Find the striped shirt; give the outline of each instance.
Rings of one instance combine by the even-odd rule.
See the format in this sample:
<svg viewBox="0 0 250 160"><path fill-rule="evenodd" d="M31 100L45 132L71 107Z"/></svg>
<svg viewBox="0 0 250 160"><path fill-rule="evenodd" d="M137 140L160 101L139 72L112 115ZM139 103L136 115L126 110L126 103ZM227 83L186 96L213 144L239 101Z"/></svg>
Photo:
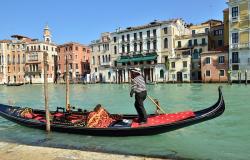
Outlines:
<svg viewBox="0 0 250 160"><path fill-rule="evenodd" d="M133 79L132 78L132 82L131 91L138 93L143 92L141 91L146 91L146 85L144 79L140 74L139 76L138 76Z"/></svg>

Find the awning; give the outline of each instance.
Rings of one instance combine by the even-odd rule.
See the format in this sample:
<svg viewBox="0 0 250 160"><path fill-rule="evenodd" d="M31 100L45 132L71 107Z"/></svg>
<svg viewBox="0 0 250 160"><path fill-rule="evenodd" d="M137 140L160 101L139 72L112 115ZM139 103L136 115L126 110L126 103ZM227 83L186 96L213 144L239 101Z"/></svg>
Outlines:
<svg viewBox="0 0 250 160"><path fill-rule="evenodd" d="M133 62L148 61L155 60L157 57L157 55L153 54L155 55L150 55L142 56L144 55L129 57L130 56L122 57L116 62L118 63L122 63Z"/></svg>

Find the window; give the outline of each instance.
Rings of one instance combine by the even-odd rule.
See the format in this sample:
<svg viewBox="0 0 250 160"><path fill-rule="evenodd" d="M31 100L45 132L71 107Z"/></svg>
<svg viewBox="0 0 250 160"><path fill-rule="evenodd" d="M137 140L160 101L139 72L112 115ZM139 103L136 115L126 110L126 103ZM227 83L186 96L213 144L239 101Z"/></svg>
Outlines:
<svg viewBox="0 0 250 160"><path fill-rule="evenodd" d="M208 34L209 32L209 28L205 28L205 33Z"/></svg>
<svg viewBox="0 0 250 160"><path fill-rule="evenodd" d="M18 62L16 63L20 64L20 55L18 53Z"/></svg>
<svg viewBox="0 0 250 160"><path fill-rule="evenodd" d="M117 54L117 46L114 46L114 54Z"/></svg>
<svg viewBox="0 0 250 160"><path fill-rule="evenodd" d="M130 41L130 36L131 35L127 34L127 41Z"/></svg>
<svg viewBox="0 0 250 160"><path fill-rule="evenodd" d="M211 73L210 75L210 70L206 70L206 76L209 77L210 77Z"/></svg>
<svg viewBox="0 0 250 160"><path fill-rule="evenodd" d="M219 32L219 35L223 35L223 29L221 29L217 32Z"/></svg>
<svg viewBox="0 0 250 160"><path fill-rule="evenodd" d="M160 78L164 78L164 72L162 68L160 71Z"/></svg>
<svg viewBox="0 0 250 160"><path fill-rule="evenodd" d="M142 39L142 32L139 32L140 39Z"/></svg>
<svg viewBox="0 0 250 160"><path fill-rule="evenodd" d="M22 62L24 65L25 61L25 54L23 54L23 56L22 60L23 60Z"/></svg>
<svg viewBox="0 0 250 160"><path fill-rule="evenodd" d="M192 35L195 35L196 31L194 30L192 30Z"/></svg>
<svg viewBox="0 0 250 160"><path fill-rule="evenodd" d="M126 46L122 45L122 53L125 53L125 47Z"/></svg>
<svg viewBox="0 0 250 160"><path fill-rule="evenodd" d="M153 36L156 37L156 29L154 29L153 32Z"/></svg>
<svg viewBox="0 0 250 160"><path fill-rule="evenodd" d="M225 58L224 56L219 56L218 61L219 64L224 64Z"/></svg>
<svg viewBox="0 0 250 160"><path fill-rule="evenodd" d="M232 70L239 70L239 65L232 65Z"/></svg>
<svg viewBox="0 0 250 160"><path fill-rule="evenodd" d="M150 30L148 30L147 33L147 38L151 37L150 36Z"/></svg>
<svg viewBox="0 0 250 160"><path fill-rule="evenodd" d="M76 64L76 69L78 69L78 64Z"/></svg>
<svg viewBox="0 0 250 160"><path fill-rule="evenodd" d="M206 45L206 39L204 38L202 38L202 45Z"/></svg>
<svg viewBox="0 0 250 160"><path fill-rule="evenodd" d="M92 60L92 64L95 65L95 57L93 55Z"/></svg>
<svg viewBox="0 0 250 160"><path fill-rule="evenodd" d="M140 43L140 51L141 53L143 49L143 45L141 41Z"/></svg>
<svg viewBox="0 0 250 160"><path fill-rule="evenodd" d="M178 48L181 48L182 47L181 42L182 41L178 41Z"/></svg>
<svg viewBox="0 0 250 160"><path fill-rule="evenodd" d="M171 62L171 68L175 68L175 62Z"/></svg>
<svg viewBox="0 0 250 160"><path fill-rule="evenodd" d="M232 63L239 63L239 59L238 52L232 52Z"/></svg>
<svg viewBox="0 0 250 160"><path fill-rule="evenodd" d="M109 54L108 59L109 63L111 60L111 56Z"/></svg>
<svg viewBox="0 0 250 160"><path fill-rule="evenodd" d="M106 54L105 57L105 62L108 62L108 58Z"/></svg>
<svg viewBox="0 0 250 160"><path fill-rule="evenodd" d="M199 58L199 54L197 49L194 49L194 51L192 55L193 60L194 59L198 59Z"/></svg>
<svg viewBox="0 0 250 160"><path fill-rule="evenodd" d="M187 68L187 61L183 61L183 68Z"/></svg>
<svg viewBox="0 0 250 160"><path fill-rule="evenodd" d="M218 40L218 46L221 46L219 47L223 46L223 41L222 40Z"/></svg>
<svg viewBox="0 0 250 160"><path fill-rule="evenodd" d="M137 40L137 33L134 33L134 40Z"/></svg>
<svg viewBox="0 0 250 160"><path fill-rule="evenodd" d="M192 45L192 40L189 40L188 42L188 46L191 47Z"/></svg>
<svg viewBox="0 0 250 160"><path fill-rule="evenodd" d="M197 39L194 39L194 45L197 46L198 44Z"/></svg>
<svg viewBox="0 0 250 160"><path fill-rule="evenodd" d="M153 49L156 50L157 48L157 41L155 39L153 42Z"/></svg>
<svg viewBox="0 0 250 160"><path fill-rule="evenodd" d="M238 34L239 33L232 33L232 43L238 43L238 38L239 40Z"/></svg>
<svg viewBox="0 0 250 160"><path fill-rule="evenodd" d="M206 57L205 62L205 64L210 64L211 63L210 58L211 57Z"/></svg>
<svg viewBox="0 0 250 160"><path fill-rule="evenodd" d="M225 76L225 70L220 70L219 72L219 76Z"/></svg>
<svg viewBox="0 0 250 160"><path fill-rule="evenodd" d="M168 34L168 28L166 26L164 29L164 34Z"/></svg>
<svg viewBox="0 0 250 160"><path fill-rule="evenodd" d="M102 55L102 62L105 62L105 57L106 56Z"/></svg>
<svg viewBox="0 0 250 160"><path fill-rule="evenodd" d="M164 41L164 48L168 48L168 38L165 38Z"/></svg>
<svg viewBox="0 0 250 160"><path fill-rule="evenodd" d="M199 51L199 53L202 53L202 48L200 48Z"/></svg>
<svg viewBox="0 0 250 160"><path fill-rule="evenodd" d="M116 42L117 41L116 37L113 37L113 41Z"/></svg>
<svg viewBox="0 0 250 160"><path fill-rule="evenodd" d="M126 41L125 40L125 36L123 34L122 36L122 42Z"/></svg>
<svg viewBox="0 0 250 160"><path fill-rule="evenodd" d="M184 79L187 79L187 74L184 74Z"/></svg>
<svg viewBox="0 0 250 160"><path fill-rule="evenodd" d="M238 16L238 6L234 7L232 7L232 18L237 18Z"/></svg>
<svg viewBox="0 0 250 160"><path fill-rule="evenodd" d="M128 43L127 48L127 53L131 52L130 51L130 45Z"/></svg>
<svg viewBox="0 0 250 160"><path fill-rule="evenodd" d="M150 50L150 41L148 41L147 44L147 50Z"/></svg>
<svg viewBox="0 0 250 160"><path fill-rule="evenodd" d="M137 43L134 43L134 52L137 52Z"/></svg>

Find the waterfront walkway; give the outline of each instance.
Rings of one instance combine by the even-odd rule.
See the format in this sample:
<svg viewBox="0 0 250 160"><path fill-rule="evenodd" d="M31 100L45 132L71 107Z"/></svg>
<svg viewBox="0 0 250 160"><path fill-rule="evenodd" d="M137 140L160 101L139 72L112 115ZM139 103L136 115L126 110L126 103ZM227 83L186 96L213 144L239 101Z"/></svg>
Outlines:
<svg viewBox="0 0 250 160"><path fill-rule="evenodd" d="M54 160L120 160L124 159L129 160L161 160L157 158L149 158L136 156L122 155L113 154L107 153L103 153L84 151L75 150L63 149L44 147L30 146L11 143L0 142L0 150L1 160Z"/></svg>

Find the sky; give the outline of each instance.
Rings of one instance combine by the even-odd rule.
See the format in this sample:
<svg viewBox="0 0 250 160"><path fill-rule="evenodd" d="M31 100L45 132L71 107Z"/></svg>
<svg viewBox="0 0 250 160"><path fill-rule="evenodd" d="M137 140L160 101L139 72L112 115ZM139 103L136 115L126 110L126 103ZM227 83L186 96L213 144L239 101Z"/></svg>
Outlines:
<svg viewBox="0 0 250 160"><path fill-rule="evenodd" d="M0 40L5 39L10 39L10 36L14 34L18 34L33 38L43 39L43 29L47 23L52 31L52 41L57 44L61 44L69 42L76 42L88 45L93 40L99 39L102 32L114 32L118 27L125 28L130 26L134 26L146 24L155 20L165 20L175 18L182 18L187 23L199 24L209 19L223 19L223 10L227 7L226 0L3 0L0 4L0 17L1 21L0 26Z"/></svg>

